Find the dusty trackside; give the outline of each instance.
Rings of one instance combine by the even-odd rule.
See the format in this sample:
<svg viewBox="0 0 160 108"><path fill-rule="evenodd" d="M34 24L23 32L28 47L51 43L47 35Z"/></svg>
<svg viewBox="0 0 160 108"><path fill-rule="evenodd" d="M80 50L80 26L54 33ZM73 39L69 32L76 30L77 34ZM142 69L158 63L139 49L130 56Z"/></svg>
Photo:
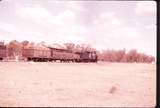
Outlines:
<svg viewBox="0 0 160 108"><path fill-rule="evenodd" d="M0 62L0 106L104 106L135 107L151 107L155 106L156 92L156 64L128 63L67 63L53 63L17 62Z"/></svg>

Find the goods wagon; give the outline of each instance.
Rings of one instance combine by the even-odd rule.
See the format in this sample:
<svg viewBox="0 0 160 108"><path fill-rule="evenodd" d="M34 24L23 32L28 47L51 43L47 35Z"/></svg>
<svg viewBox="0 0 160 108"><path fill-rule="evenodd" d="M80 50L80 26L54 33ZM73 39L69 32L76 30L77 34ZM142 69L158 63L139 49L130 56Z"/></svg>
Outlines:
<svg viewBox="0 0 160 108"><path fill-rule="evenodd" d="M6 46L4 46L0 45L0 60L2 60L6 57L7 53L7 51Z"/></svg>
<svg viewBox="0 0 160 108"><path fill-rule="evenodd" d="M12 57L14 56L14 49L12 48L7 48L7 56Z"/></svg>
<svg viewBox="0 0 160 108"><path fill-rule="evenodd" d="M79 55L74 53L71 51L64 49L50 48L51 50L51 54L52 60L60 60L62 62L67 62L72 61L73 62L81 58L80 57Z"/></svg>
<svg viewBox="0 0 160 108"><path fill-rule="evenodd" d="M49 49L48 50L44 49L46 50L42 49L44 50L37 49L33 49L29 48L31 49L22 49L22 57L26 58L28 61L32 61L30 60L37 61L45 61L49 60L50 56L51 58L51 53Z"/></svg>

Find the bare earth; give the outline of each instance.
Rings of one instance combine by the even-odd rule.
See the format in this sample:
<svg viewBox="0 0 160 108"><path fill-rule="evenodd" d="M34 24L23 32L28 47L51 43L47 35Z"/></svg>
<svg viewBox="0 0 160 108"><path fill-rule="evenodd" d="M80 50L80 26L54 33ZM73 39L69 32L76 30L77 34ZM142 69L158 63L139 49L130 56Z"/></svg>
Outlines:
<svg viewBox="0 0 160 108"><path fill-rule="evenodd" d="M156 65L154 64L118 63L45 63L23 62L0 62L0 106L59 106L63 106L80 107L93 106L97 106L99 107L104 106L113 107L117 106L122 107L154 107L156 103Z"/></svg>

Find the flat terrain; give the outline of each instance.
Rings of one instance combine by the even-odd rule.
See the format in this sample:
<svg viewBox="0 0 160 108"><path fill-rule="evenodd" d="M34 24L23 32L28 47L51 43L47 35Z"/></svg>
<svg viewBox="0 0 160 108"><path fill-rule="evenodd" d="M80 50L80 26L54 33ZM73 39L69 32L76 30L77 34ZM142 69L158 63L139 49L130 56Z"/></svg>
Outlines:
<svg viewBox="0 0 160 108"><path fill-rule="evenodd" d="M118 63L45 63L23 62L0 62L0 106L62 106L70 106L74 107L78 106L80 107L91 106L95 106L99 107L104 106L113 107L117 106L122 107L154 107L156 102L156 65L154 64Z"/></svg>

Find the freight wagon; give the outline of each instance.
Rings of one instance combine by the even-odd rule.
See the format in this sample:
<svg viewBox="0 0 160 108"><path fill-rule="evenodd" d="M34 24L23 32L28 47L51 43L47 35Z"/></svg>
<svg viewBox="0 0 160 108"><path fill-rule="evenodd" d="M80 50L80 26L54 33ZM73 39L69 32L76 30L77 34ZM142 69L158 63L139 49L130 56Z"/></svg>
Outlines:
<svg viewBox="0 0 160 108"><path fill-rule="evenodd" d="M65 49L51 48L50 47L51 52L51 56L52 60L57 61L55 60L60 60L62 62L67 62L71 61L74 62L78 60L79 58L80 60L80 56L79 55L74 53L71 51Z"/></svg>
<svg viewBox="0 0 160 108"><path fill-rule="evenodd" d="M44 50L30 48L28 49L22 49L22 57L26 59L28 61L47 61L51 59L51 53L50 49L47 50L45 49L46 50L42 49Z"/></svg>
<svg viewBox="0 0 160 108"><path fill-rule="evenodd" d="M7 49L6 46L0 45L0 60L2 60L6 57L7 53Z"/></svg>

